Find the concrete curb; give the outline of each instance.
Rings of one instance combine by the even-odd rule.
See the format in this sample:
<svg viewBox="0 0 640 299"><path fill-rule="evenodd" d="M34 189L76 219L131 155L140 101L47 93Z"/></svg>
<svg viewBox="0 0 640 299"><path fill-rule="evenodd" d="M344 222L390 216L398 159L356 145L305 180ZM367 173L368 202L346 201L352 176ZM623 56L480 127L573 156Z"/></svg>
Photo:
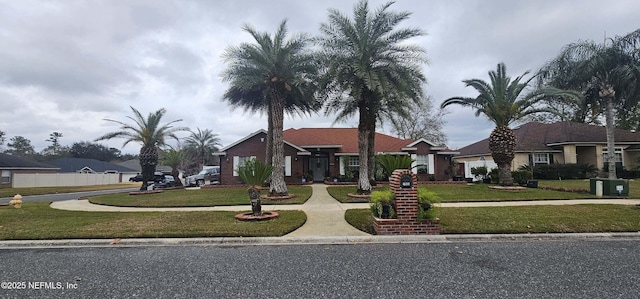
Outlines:
<svg viewBox="0 0 640 299"><path fill-rule="evenodd" d="M43 248L107 247L139 247L162 246L253 246L276 245L339 245L409 243L457 243L480 242L519 242L542 241L610 241L615 240L640 241L640 232L630 232L628 233L563 233L541 234L480 234L450 235L406 236L354 236L332 237L252 237L190 238L152 238L110 239L76 239L54 240L18 240L0 241L0 249Z"/></svg>

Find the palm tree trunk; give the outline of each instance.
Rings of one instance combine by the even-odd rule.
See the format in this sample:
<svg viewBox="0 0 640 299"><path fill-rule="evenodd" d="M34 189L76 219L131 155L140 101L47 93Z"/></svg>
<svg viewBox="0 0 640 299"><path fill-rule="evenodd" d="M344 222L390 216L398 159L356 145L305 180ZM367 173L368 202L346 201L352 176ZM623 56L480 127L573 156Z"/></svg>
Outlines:
<svg viewBox="0 0 640 299"><path fill-rule="evenodd" d="M606 101L606 129L607 149L608 153L607 157L608 173L608 179L617 179L615 160L615 151L614 144L615 146L614 131L615 128L614 123L614 112L613 97L608 97Z"/></svg>
<svg viewBox="0 0 640 299"><path fill-rule="evenodd" d="M270 193L273 196L284 196L288 195L287 187L284 178L284 153L283 130L284 106L284 99L275 93L272 94L273 98L272 105L273 105L272 114L273 125L272 132L273 139L272 162L274 169L271 176Z"/></svg>
<svg viewBox="0 0 640 299"><path fill-rule="evenodd" d="M153 146L143 146L140 151L139 157L143 178L142 187L141 185L140 191L146 191L148 186L148 182L154 180L154 173L157 165L158 159L158 154L157 149Z"/></svg>
<svg viewBox="0 0 640 299"><path fill-rule="evenodd" d="M268 125L265 149L265 164L270 165L272 165L273 149L273 114L272 105L268 105Z"/></svg>
<svg viewBox="0 0 640 299"><path fill-rule="evenodd" d="M375 169L376 165L375 160L375 119L373 119L369 122L368 143L368 170L369 178L370 182L375 182Z"/></svg>
<svg viewBox="0 0 640 299"><path fill-rule="evenodd" d="M358 187L357 194L370 194L372 189L369 180L368 170L369 170L368 164L369 148L368 138L369 136L369 129L370 127L367 122L368 118L366 106L362 100L361 102L359 112L358 140L359 154L359 170Z"/></svg>

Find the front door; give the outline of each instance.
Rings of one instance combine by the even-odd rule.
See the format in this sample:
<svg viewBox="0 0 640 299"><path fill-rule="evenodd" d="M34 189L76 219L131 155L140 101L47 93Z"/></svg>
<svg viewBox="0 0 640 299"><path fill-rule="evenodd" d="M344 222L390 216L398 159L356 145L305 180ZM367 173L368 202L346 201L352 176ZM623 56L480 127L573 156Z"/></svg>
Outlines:
<svg viewBox="0 0 640 299"><path fill-rule="evenodd" d="M313 175L313 180L316 182L320 182L324 181L325 177L327 176L328 168L328 157L314 156L316 157L311 157L309 160L310 165L309 166L310 171Z"/></svg>

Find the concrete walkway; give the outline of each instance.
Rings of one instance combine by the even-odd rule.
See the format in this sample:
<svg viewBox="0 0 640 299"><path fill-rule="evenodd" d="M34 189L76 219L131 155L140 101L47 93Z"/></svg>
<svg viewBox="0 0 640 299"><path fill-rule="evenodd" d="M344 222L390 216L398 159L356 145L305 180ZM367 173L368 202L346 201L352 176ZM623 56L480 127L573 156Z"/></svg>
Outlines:
<svg viewBox="0 0 640 299"><path fill-rule="evenodd" d="M312 184L313 193L310 199L302 205L262 205L263 211L288 210L300 210L306 212L307 220L303 226L284 237L298 238L303 237L331 237L354 236L369 236L369 235L349 225L344 218L344 214L347 209L362 209L369 208L368 203L360 203L342 204L329 195L324 184ZM251 209L248 205L236 206L198 207L164 208L141 208L108 206L91 204L88 200L65 200L51 203L51 207L55 209L81 211L116 212L180 211L247 211ZM640 199L581 199L579 200L559 200L525 201L481 202L442 203L441 207L476 207L509 206L558 205L599 204L640 205Z"/></svg>

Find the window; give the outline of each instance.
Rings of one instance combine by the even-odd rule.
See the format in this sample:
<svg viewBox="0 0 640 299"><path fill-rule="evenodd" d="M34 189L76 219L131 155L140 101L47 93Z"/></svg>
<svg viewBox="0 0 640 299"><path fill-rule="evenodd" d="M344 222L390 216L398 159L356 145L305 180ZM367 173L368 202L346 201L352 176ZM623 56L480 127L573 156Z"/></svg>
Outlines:
<svg viewBox="0 0 640 299"><path fill-rule="evenodd" d="M348 167L349 171L354 172L360 171L359 170L359 157L355 156L350 156L349 158Z"/></svg>
<svg viewBox="0 0 640 299"><path fill-rule="evenodd" d="M426 155L416 155L416 159L415 157L417 168L417 173L420 174L426 174L429 172L428 161L428 156Z"/></svg>
<svg viewBox="0 0 640 299"><path fill-rule="evenodd" d="M623 166L623 159L622 157L623 153L623 149L621 148L614 148L614 151L615 155L614 160L617 166ZM608 161L607 159L608 155L608 148L604 147L602 148L603 160L604 164L606 165Z"/></svg>
<svg viewBox="0 0 640 299"><path fill-rule="evenodd" d="M550 161L549 156L549 154L545 153L544 154L540 153L536 153L534 154L533 155L533 163L534 165L543 164L550 164L549 161Z"/></svg>
<svg viewBox="0 0 640 299"><path fill-rule="evenodd" d="M241 167L248 161L257 157L254 156L234 156L233 159L233 176L238 176L237 170Z"/></svg>
<svg viewBox="0 0 640 299"><path fill-rule="evenodd" d="M11 183L11 171L7 170L2 170L0 179L0 183L5 184Z"/></svg>

